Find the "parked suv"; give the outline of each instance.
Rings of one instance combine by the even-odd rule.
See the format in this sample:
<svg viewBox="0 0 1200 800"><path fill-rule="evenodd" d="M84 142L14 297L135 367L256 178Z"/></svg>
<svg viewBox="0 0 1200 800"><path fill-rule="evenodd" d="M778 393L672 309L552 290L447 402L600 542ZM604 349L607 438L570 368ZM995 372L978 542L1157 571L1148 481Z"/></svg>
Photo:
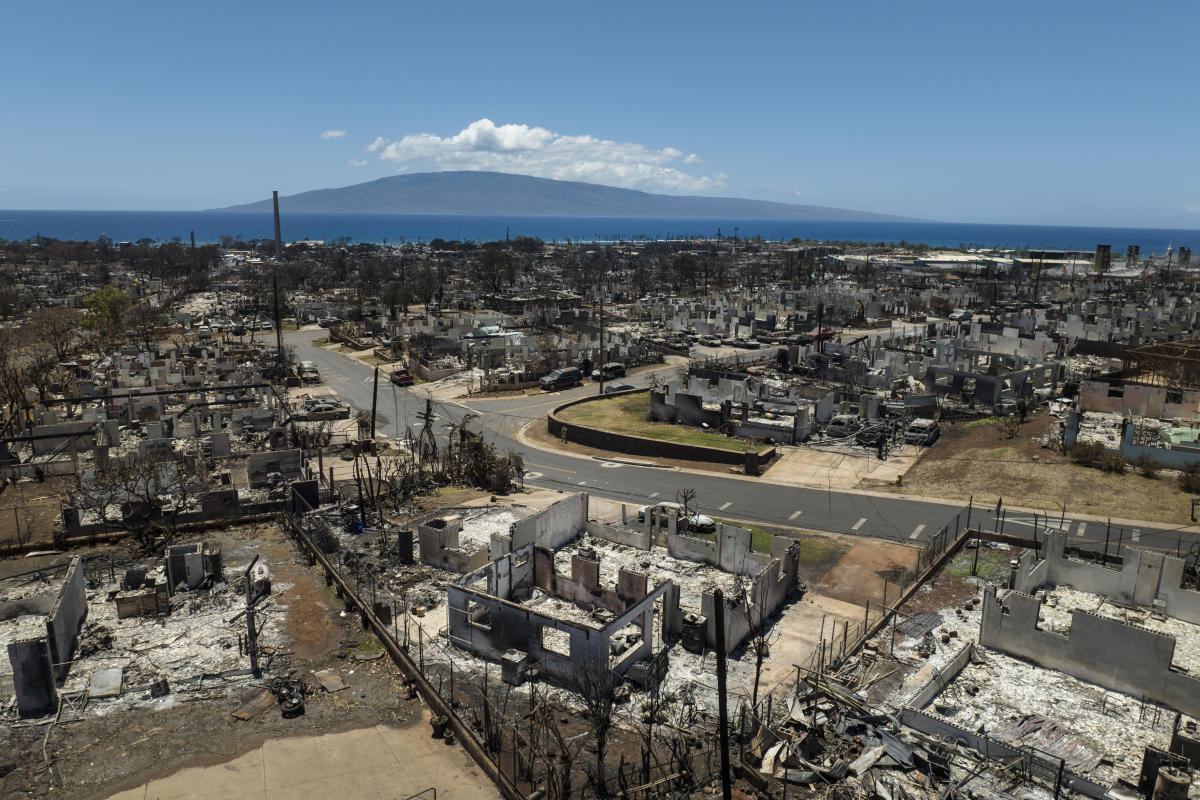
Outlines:
<svg viewBox="0 0 1200 800"><path fill-rule="evenodd" d="M568 368L556 369L539 380L540 387L544 390L556 390L574 387L582 384L582 372L579 368L569 367Z"/></svg>
<svg viewBox="0 0 1200 800"><path fill-rule="evenodd" d="M593 380L603 380L607 381L616 378L626 376L626 366L620 362L609 362L604 364L600 368L593 370L591 376Z"/></svg>

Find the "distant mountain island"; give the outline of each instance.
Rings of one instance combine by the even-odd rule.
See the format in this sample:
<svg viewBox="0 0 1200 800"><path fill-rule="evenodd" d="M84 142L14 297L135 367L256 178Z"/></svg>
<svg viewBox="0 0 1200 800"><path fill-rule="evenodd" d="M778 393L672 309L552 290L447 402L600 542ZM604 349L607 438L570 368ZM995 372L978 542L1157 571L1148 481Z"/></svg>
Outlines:
<svg viewBox="0 0 1200 800"><path fill-rule="evenodd" d="M663 195L581 182L554 180L515 174L478 171L447 171L393 176L340 188L314 190L280 198L280 212L339 214L395 214L679 218L728 219L774 219L828 221L915 221L910 218L846 209L735 198ZM231 212L272 212L272 203L270 199L217 210Z"/></svg>

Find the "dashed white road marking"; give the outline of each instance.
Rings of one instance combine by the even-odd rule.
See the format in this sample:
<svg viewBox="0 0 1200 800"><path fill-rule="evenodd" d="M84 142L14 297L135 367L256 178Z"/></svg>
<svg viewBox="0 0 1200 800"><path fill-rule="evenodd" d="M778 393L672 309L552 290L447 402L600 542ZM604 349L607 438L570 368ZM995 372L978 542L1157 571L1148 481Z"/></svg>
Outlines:
<svg viewBox="0 0 1200 800"><path fill-rule="evenodd" d="M534 471L527 471L524 476L527 479L538 479L544 477L544 475L542 472Z"/></svg>
<svg viewBox="0 0 1200 800"><path fill-rule="evenodd" d="M587 482L585 481L579 481L578 485L581 486L585 486Z"/></svg>
<svg viewBox="0 0 1200 800"><path fill-rule="evenodd" d="M601 462L600 466L603 468L620 468L626 465L620 463L614 462Z"/></svg>
<svg viewBox="0 0 1200 800"><path fill-rule="evenodd" d="M1133 529L1131 532L1131 541L1136 542L1140 541L1141 532L1140 529Z"/></svg>
<svg viewBox="0 0 1200 800"><path fill-rule="evenodd" d="M851 530L858 530L867 522L867 518L860 518L855 524L851 526Z"/></svg>
<svg viewBox="0 0 1200 800"><path fill-rule="evenodd" d="M719 507L719 510L725 510L732 505L732 501L728 501Z"/></svg>
<svg viewBox="0 0 1200 800"><path fill-rule="evenodd" d="M918 524L909 537L911 539L916 539L922 532L926 526L925 524Z"/></svg>
<svg viewBox="0 0 1200 800"><path fill-rule="evenodd" d="M794 520L802 514L802 510L797 510L790 515L788 519L790 520Z"/></svg>
<svg viewBox="0 0 1200 800"><path fill-rule="evenodd" d="M655 492L649 495L650 499L652 499L656 498L660 496L660 492Z"/></svg>
<svg viewBox="0 0 1200 800"><path fill-rule="evenodd" d="M1084 537L1087 527L1088 523L1082 521L1079 522L1077 532L1076 530L1076 535L1080 537Z"/></svg>

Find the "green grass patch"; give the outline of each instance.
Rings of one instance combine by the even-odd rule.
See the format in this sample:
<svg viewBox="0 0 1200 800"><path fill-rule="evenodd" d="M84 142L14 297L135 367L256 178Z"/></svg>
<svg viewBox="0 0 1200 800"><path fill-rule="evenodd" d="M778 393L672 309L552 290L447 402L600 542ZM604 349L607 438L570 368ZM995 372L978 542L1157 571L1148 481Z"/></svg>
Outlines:
<svg viewBox="0 0 1200 800"><path fill-rule="evenodd" d="M312 345L319 347L326 347L329 343L329 338L319 338L312 341Z"/></svg>
<svg viewBox="0 0 1200 800"><path fill-rule="evenodd" d="M962 427L965 429L970 429L974 427L996 423L999 418L991 417L986 417L965 423Z"/></svg>
<svg viewBox="0 0 1200 800"><path fill-rule="evenodd" d="M1011 448L1004 447L1006 448L1000 448L988 452L988 457L994 459L1002 459L1008 457L1011 452Z"/></svg>
<svg viewBox="0 0 1200 800"><path fill-rule="evenodd" d="M830 539L819 536L803 536L795 539L800 545L799 562L801 566L816 566L830 563L840 557L843 549Z"/></svg>
<svg viewBox="0 0 1200 800"><path fill-rule="evenodd" d="M1010 555L1009 551L994 550L980 547L979 558L975 573L977 577L990 582L1001 580L1008 574ZM957 553L946 566L943 571L946 576L954 578L964 578L972 575L972 567L975 561L975 549L972 545Z"/></svg>
<svg viewBox="0 0 1200 800"><path fill-rule="evenodd" d="M352 650L362 655L372 655L376 653L382 652L384 648L381 642L374 636L373 635L356 645Z"/></svg>
<svg viewBox="0 0 1200 800"><path fill-rule="evenodd" d="M613 432L638 436L663 441L716 448L733 451L744 451L747 446L747 442L689 426L649 421L649 394L639 393L633 395L609 398L582 403L567 408L558 414L565 421Z"/></svg>

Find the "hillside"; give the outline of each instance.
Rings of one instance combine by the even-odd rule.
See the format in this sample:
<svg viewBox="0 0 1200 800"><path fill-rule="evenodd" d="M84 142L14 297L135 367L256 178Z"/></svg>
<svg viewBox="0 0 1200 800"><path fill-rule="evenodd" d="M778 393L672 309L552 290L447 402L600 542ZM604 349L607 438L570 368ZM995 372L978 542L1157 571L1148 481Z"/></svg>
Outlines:
<svg viewBox="0 0 1200 800"><path fill-rule="evenodd" d="M909 218L854 210L734 198L663 195L587 183L546 179L514 174L474 171L457 171L392 176L340 188L314 190L279 198L281 211L299 213L428 214L739 219L770 219L879 221L901 221ZM223 211L271 212L271 200L265 200L219 209Z"/></svg>

